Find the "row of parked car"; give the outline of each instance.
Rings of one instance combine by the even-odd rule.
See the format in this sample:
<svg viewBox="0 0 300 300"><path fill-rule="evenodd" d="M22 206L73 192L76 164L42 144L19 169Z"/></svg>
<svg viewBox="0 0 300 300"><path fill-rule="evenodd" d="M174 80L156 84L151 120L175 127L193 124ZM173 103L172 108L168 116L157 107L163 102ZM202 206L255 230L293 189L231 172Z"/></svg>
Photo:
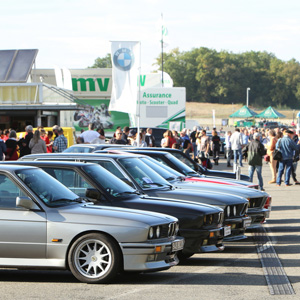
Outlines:
<svg viewBox="0 0 300 300"><path fill-rule="evenodd" d="M99 283L108 282L119 273L124 271L141 272L164 270L178 264L180 259L186 259L196 253L224 250L224 241L233 241L246 238L245 231L249 228L261 225L269 216L271 208L271 196L265 192L258 190L256 185L244 180L235 180L235 173L208 170L197 164L181 151L174 149L119 147L115 145L84 145L73 145L64 153L27 155L15 162L2 162L0 174L0 203L1 225L7 229L1 240L1 266L21 268L46 268L69 269L78 280L89 283Z"/></svg>

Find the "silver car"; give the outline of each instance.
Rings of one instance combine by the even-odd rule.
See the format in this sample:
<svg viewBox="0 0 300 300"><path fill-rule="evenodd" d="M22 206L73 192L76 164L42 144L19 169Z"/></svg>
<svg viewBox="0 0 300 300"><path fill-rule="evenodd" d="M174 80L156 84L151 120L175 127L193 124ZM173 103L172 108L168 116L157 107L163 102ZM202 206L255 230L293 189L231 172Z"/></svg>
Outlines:
<svg viewBox="0 0 300 300"><path fill-rule="evenodd" d="M42 268L69 269L78 280L88 283L99 283L108 282L121 271L156 271L170 268L178 263L176 252L182 249L184 241L182 237L176 237L178 229L178 220L174 217L157 213L112 207L97 206L83 198L79 197L59 182L40 169L26 166L0 165L0 228L2 228L0 235L0 266L18 268Z"/></svg>

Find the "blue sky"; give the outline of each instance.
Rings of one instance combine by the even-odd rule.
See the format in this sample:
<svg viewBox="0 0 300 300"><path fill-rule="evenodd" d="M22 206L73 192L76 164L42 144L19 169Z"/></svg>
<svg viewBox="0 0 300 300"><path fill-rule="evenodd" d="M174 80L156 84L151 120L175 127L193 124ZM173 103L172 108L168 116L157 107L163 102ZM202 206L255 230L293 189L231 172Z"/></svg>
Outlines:
<svg viewBox="0 0 300 300"><path fill-rule="evenodd" d="M51 68L55 65L71 69L80 68L85 68L93 64L95 58L105 56L110 50L110 40L127 40L141 41L142 49L142 72L148 72L156 68L151 65L160 52L159 33L159 23L162 12L165 24L168 29L168 45L165 52L177 47L182 51L188 51L195 47L205 47L237 53L248 51L265 51L273 53L282 60L289 60L293 58L300 62L300 1L292 0L281 1L277 0L213 0L209 1L197 0L176 1L166 0L121 0L53 0L49 1L23 0L1 1L0 22L1 34L0 49L39 49L37 60L37 68Z"/></svg>

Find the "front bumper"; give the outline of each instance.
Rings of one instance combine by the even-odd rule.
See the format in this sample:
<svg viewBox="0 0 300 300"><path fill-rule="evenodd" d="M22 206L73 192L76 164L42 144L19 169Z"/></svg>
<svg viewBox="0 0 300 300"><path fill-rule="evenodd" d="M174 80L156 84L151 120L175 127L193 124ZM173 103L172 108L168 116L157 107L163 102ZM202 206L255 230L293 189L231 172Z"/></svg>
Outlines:
<svg viewBox="0 0 300 300"><path fill-rule="evenodd" d="M250 218L251 216L251 222L252 220L250 227L247 228L255 228L260 226L269 215L270 212L269 209L261 208L251 208L250 210L249 208L247 214Z"/></svg>
<svg viewBox="0 0 300 300"><path fill-rule="evenodd" d="M191 229L180 229L179 234L185 238L185 243L184 247L183 252L190 253L198 253L207 252L220 251L224 250L223 240L224 234L223 227L212 229L201 229L197 230Z"/></svg>
<svg viewBox="0 0 300 300"><path fill-rule="evenodd" d="M243 217L235 218L231 218L225 219L224 224L226 226L230 226L231 228L231 234L227 236L224 237L224 241L234 241L244 239L248 238L247 237L245 234L245 230L250 226L251 226L252 222L251 218L247 216Z"/></svg>
<svg viewBox="0 0 300 300"><path fill-rule="evenodd" d="M177 237L171 241L164 242L144 243L124 243L120 244L123 253L124 263L124 271L140 271L147 272L163 270L169 269L171 267L176 265L180 262L177 257L177 252L183 249L184 245L184 238L181 237Z"/></svg>

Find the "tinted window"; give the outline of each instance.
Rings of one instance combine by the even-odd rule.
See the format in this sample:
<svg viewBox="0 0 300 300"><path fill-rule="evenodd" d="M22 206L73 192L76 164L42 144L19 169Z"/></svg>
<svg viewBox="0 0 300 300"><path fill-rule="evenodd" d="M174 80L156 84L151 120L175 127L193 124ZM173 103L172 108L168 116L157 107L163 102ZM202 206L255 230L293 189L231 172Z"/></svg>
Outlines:
<svg viewBox="0 0 300 300"><path fill-rule="evenodd" d="M105 170L97 165L92 165L94 166L89 165L91 166L87 166L83 167L84 171L99 185L107 192L112 196L117 198L120 197L124 197L122 196L128 197L128 194L135 193L135 190L131 188L131 187L115 176L108 171Z"/></svg>
<svg viewBox="0 0 300 300"><path fill-rule="evenodd" d="M0 175L0 207L3 208L16 208L16 197L21 197L26 196L24 193L11 179L4 175Z"/></svg>
<svg viewBox="0 0 300 300"><path fill-rule="evenodd" d="M122 165L126 170L134 179L137 183L142 189L150 189L159 187L164 186L169 186L168 182L139 159L137 158L125 158L119 160Z"/></svg>
<svg viewBox="0 0 300 300"><path fill-rule="evenodd" d="M68 189L65 186L42 170L40 169L24 169L16 171L16 175L20 177L20 178L43 202L49 206L66 205L72 202L79 197Z"/></svg>
<svg viewBox="0 0 300 300"><path fill-rule="evenodd" d="M43 168L43 170L56 179L76 194L82 197L86 196L86 189L89 188L93 188L82 176L75 171L71 169L65 169Z"/></svg>

